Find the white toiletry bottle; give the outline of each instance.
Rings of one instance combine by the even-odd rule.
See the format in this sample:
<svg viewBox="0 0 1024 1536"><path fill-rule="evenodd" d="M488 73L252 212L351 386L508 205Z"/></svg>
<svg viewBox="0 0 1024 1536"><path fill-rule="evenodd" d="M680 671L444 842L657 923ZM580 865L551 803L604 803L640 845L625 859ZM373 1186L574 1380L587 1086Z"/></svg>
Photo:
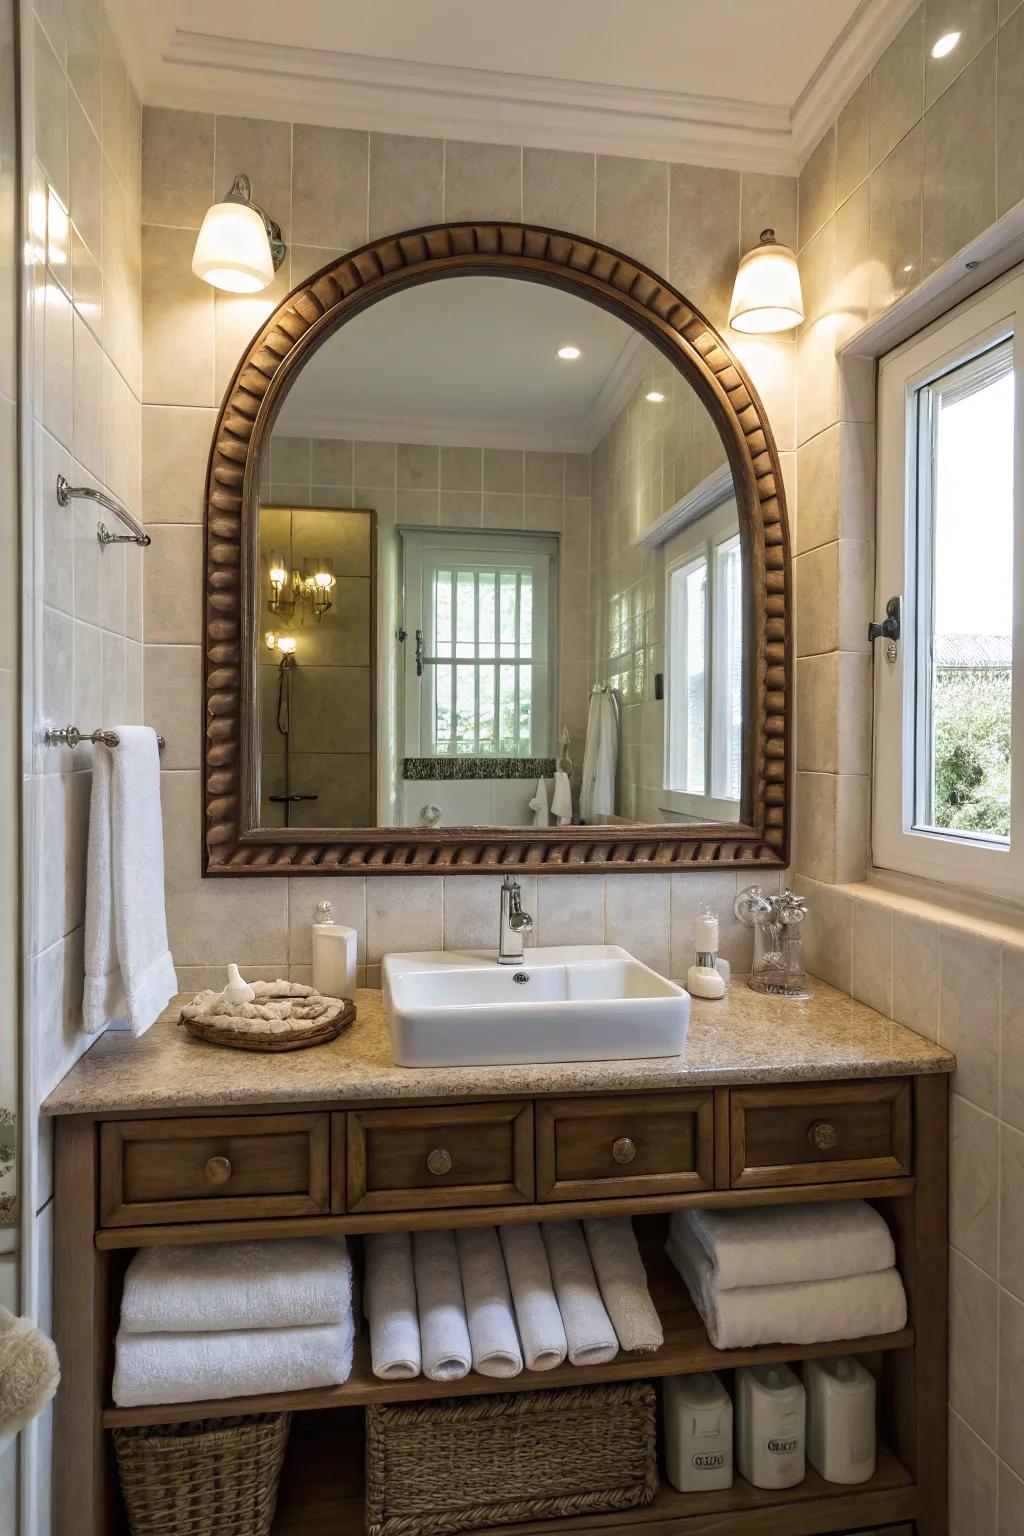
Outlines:
<svg viewBox="0 0 1024 1536"><path fill-rule="evenodd" d="M788 1366L741 1367L736 1371L737 1461L742 1476L754 1486L767 1489L785 1489L799 1484L805 1476L805 1393L803 1385Z"/></svg>
<svg viewBox="0 0 1024 1536"><path fill-rule="evenodd" d="M316 918L312 926L312 984L321 995L345 999L354 999L357 983L357 934L355 929L333 923L333 906L328 900L317 903Z"/></svg>
<svg viewBox="0 0 1024 1536"><path fill-rule="evenodd" d="M669 1482L682 1492L729 1489L733 1481L733 1412L731 1398L717 1375L708 1372L667 1378L663 1382L663 1407L666 1466Z"/></svg>
<svg viewBox="0 0 1024 1536"><path fill-rule="evenodd" d="M696 917L694 925L695 964L688 969L686 986L691 995L702 998L715 999L721 998L726 990L727 978L723 977L717 966L717 955L719 940L719 918L707 906L703 906Z"/></svg>
<svg viewBox="0 0 1024 1536"><path fill-rule="evenodd" d="M873 1477L876 1461L875 1379L860 1362L849 1356L806 1361L803 1372L807 1411L807 1456L811 1464L825 1480L840 1484L859 1484Z"/></svg>

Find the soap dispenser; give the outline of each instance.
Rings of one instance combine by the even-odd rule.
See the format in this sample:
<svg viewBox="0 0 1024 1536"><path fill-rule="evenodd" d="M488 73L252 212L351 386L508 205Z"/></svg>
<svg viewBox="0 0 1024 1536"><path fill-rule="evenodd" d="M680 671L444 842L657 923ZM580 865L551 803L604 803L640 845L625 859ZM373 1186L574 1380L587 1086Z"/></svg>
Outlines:
<svg viewBox="0 0 1024 1536"><path fill-rule="evenodd" d="M740 1367L735 1375L736 1444L737 1462L741 1475L756 1488L785 1489L799 1484L805 1476L805 1431L806 1415L804 1386L787 1365Z"/></svg>
<svg viewBox="0 0 1024 1536"><path fill-rule="evenodd" d="M312 983L315 990L325 996L352 1000L355 995L357 983L357 930L334 923L332 902L325 900L317 904L315 921L312 926Z"/></svg>

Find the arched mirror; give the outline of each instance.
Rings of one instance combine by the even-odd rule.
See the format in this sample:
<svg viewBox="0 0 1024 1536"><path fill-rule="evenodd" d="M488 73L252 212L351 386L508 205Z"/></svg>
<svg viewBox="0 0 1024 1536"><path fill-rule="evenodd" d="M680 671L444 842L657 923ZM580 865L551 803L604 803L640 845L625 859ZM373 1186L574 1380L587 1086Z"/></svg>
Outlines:
<svg viewBox="0 0 1024 1536"><path fill-rule="evenodd" d="M569 869L783 862L786 854L787 540L782 488L769 427L750 384L713 329L672 289L616 252L523 226L446 226L380 242L329 267L286 300L241 362L222 411L211 457L208 509L206 736L207 873L553 867Z"/></svg>

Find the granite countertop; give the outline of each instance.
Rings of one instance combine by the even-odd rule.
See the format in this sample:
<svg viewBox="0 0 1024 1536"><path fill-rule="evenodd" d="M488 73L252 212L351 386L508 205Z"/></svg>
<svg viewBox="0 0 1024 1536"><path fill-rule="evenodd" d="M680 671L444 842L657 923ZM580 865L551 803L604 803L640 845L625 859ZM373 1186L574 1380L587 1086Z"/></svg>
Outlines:
<svg viewBox="0 0 1024 1536"><path fill-rule="evenodd" d="M104 1115L175 1109L214 1109L229 1106L669 1089L675 1087L866 1078L952 1071L956 1061L950 1052L818 980L810 1002L759 996L737 978L723 1001L694 1000L686 1047L678 1057L599 1062L447 1068L403 1068L393 1064L384 1000L379 990L360 990L356 995L358 1018L351 1028L330 1044L277 1055L228 1049L192 1039L177 1025L182 995L140 1039L120 1032L103 1034L43 1103L43 1113Z"/></svg>

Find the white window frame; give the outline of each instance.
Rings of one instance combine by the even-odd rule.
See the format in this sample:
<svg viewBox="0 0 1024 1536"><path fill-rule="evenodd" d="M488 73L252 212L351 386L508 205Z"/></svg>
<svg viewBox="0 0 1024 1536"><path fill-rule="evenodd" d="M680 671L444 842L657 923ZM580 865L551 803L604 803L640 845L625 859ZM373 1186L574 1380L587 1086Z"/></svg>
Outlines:
<svg viewBox="0 0 1024 1536"><path fill-rule="evenodd" d="M874 866L1004 897L1024 897L1024 488L1024 268L1018 268L962 304L880 361L878 389L876 617L882 615L889 596L901 595L901 633L895 661L886 660L883 641L875 641L872 855ZM1014 685L1011 711L1011 808L1009 845L967 833L915 829L915 689L918 649L918 607L916 585L918 463L916 391L961 362L988 349L1006 335L1014 335L1013 637L1012 658Z"/></svg>
<svg viewBox="0 0 1024 1536"><path fill-rule="evenodd" d="M426 656L435 655L434 616L430 596L434 572L449 562L486 569L512 565L531 570L533 594L531 745L528 753L478 752L467 757L493 757L497 762L523 756L542 757L551 756L555 713L556 564L558 544L557 537L414 528L400 529L403 557L403 627L407 635L399 654L403 680L405 741L402 755L458 759L462 754L437 753L433 739L435 665L427 663L420 678L416 672L416 633L422 630Z"/></svg>
<svg viewBox="0 0 1024 1536"><path fill-rule="evenodd" d="M659 809L704 820L737 821L740 811L741 799L725 798L712 793L719 774L728 690L720 649L713 644L713 632L721 621L722 603L718 573L720 549L739 539L739 516L736 498L729 494L666 547L665 574L665 627L666 633L664 751L663 780L658 799ZM673 595L674 579L703 560L706 568L704 679L705 693L705 793L699 794L670 787L677 776L676 763L686 756L687 722L685 706L677 719L674 669L677 676L681 664L685 675L685 643L680 643L680 635L685 633L682 615Z"/></svg>

